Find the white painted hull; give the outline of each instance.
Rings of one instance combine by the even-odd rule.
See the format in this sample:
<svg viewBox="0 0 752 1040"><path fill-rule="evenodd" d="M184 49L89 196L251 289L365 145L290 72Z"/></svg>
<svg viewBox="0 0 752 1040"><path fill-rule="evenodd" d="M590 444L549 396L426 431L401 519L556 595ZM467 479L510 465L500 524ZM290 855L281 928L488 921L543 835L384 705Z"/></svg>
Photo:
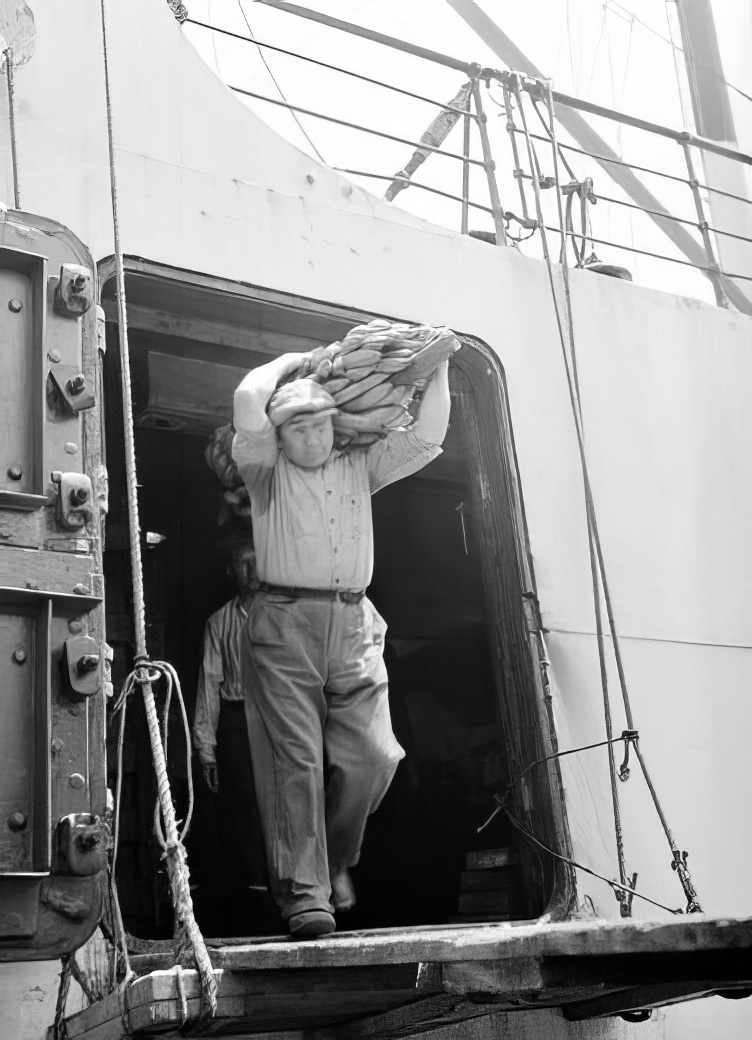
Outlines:
<svg viewBox="0 0 752 1040"><path fill-rule="evenodd" d="M110 3L112 102L124 252L159 263L406 320L445 325L480 338L497 354L505 372L524 504L546 641L559 747L565 749L604 739L581 472L545 264L430 226L370 196L293 149L252 116L205 67L182 35L165 3ZM574 321L587 453L616 618L640 741L678 844L691 853L689 862L705 911L713 915L752 915L749 869L752 841L745 814L749 793L752 539L748 388L752 383L752 320L737 314L588 273L572 273ZM54 218L76 231L99 261L113 252L99 5L60 5L47 0L33 5L37 28L36 55L16 76L22 208ZM715 1001L655 1015L652 1025L633 1026L616 1020L574 1027L547 1011L514 1018L514 1037L705 1037L710 1014L716 1038L741 1036L749 1004ZM589 751L560 763L575 858L609 877L616 877L612 815L605 755ZM684 905L670 853L635 762L631 780L621 788L628 870L639 872L638 891L673 908ZM0 1007L18 1037L37 1038L50 1019L57 966L0 967ZM619 907L608 885L580 873L577 902L617 920ZM616 732L625 727L614 669L610 669ZM1 173L4 199L12 200L11 170L5 153ZM635 899L634 916L649 919L666 913Z"/></svg>

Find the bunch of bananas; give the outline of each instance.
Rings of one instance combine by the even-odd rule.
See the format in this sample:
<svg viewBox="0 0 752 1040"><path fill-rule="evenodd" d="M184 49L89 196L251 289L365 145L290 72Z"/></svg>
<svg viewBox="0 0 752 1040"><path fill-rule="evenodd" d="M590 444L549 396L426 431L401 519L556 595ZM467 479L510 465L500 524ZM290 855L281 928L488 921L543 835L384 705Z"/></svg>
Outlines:
<svg viewBox="0 0 752 1040"><path fill-rule="evenodd" d="M339 410L333 421L336 446L367 447L391 431L411 423L409 407L416 392L441 362L450 356L461 345L449 329L389 322L382 319L377 319L349 331L342 341L310 351L295 376L316 378L332 396Z"/></svg>
<svg viewBox="0 0 752 1040"><path fill-rule="evenodd" d="M223 486L223 503L218 523L221 527L233 514L250 523L251 513L249 494L231 454L231 449L235 430L232 424L215 429L203 454L209 467L215 474Z"/></svg>
<svg viewBox="0 0 752 1040"><path fill-rule="evenodd" d="M459 348L460 344L455 335L447 328L403 324L376 319L351 329L341 342L314 349L307 354L292 378L315 378L331 394L339 410L333 419L336 447L367 447L393 430L408 426L412 420L410 406L417 391L421 389L438 366ZM206 461L223 485L224 507L246 520L250 519L249 495L230 453L235 431L231 424L214 431L205 451Z"/></svg>

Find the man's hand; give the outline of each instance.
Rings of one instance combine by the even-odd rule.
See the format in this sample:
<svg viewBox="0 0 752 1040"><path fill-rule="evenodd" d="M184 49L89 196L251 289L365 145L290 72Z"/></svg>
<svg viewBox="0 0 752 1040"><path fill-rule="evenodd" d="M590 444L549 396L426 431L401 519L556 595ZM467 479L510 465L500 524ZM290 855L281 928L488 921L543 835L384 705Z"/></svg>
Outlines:
<svg viewBox="0 0 752 1040"><path fill-rule="evenodd" d="M212 794L217 795L219 791L219 784L217 764L214 762L212 763L202 763L202 769L204 781Z"/></svg>

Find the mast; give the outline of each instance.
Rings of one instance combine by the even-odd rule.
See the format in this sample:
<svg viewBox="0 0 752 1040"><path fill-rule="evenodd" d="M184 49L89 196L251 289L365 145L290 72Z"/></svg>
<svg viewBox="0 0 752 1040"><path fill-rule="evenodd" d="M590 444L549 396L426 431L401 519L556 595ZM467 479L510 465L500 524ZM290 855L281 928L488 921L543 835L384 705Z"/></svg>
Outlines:
<svg viewBox="0 0 752 1040"><path fill-rule="evenodd" d="M713 13L711 0L674 0L680 33L696 131L698 135L737 147L737 142L732 110L725 78Z"/></svg>
<svg viewBox="0 0 752 1040"><path fill-rule="evenodd" d="M737 148L737 139L727 82L725 76L711 0L674 0L678 25L681 37L686 77L697 135ZM752 239L752 207L744 170L737 164L703 150L701 156L705 183L719 190L706 192L711 227ZM715 233L716 247L722 269L746 273L752 269L752 243ZM748 282L739 281L734 285L752 301L752 290Z"/></svg>

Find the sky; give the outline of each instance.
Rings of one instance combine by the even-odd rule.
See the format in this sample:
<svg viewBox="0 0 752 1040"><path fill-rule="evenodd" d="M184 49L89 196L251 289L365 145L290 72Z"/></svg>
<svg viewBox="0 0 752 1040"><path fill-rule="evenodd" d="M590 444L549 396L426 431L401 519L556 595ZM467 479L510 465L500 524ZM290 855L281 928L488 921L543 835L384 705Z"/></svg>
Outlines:
<svg viewBox="0 0 752 1040"><path fill-rule="evenodd" d="M188 23L184 30L201 55L228 85L417 142L439 111L430 104L246 41L251 38L377 79L442 103L450 102L467 78L464 74L249 0L190 0L189 17L246 37L240 41ZM694 130L673 0L536 0L535 4L480 0L479 5L560 91L674 129ZM587 205L586 228L599 243L587 242L585 254L630 269L636 282L713 302L709 280L691 267L640 255L618 245L685 259L647 215L622 204L631 200L592 158L564 150L575 180L592 177L597 203ZM444 0L318 0L300 5L480 65L503 69L507 67ZM374 175L347 175L378 196L410 158L414 147L289 111L270 102L243 97L244 103L301 150L333 167ZM752 6L745 0L716 0L716 26L741 149L752 150ZM599 117L587 116L589 124L625 161L683 178L687 173L682 150L676 143ZM512 176L515 164L500 84L481 88L503 209L521 214L520 182ZM440 225L460 230L461 204L413 186L400 193L393 204ZM687 185L646 171L637 173L644 184L677 218L696 221L695 202ZM454 195L462 195L462 162L432 154L414 176L414 181ZM480 166L470 170L470 199L488 207L487 177ZM542 176L555 174L553 150L547 143L532 141ZM546 225L559 226L555 191L542 192ZM483 210L472 209L469 228L492 232L494 222ZM463 133L460 121L448 136L443 148L461 154ZM515 246L528 255L542 255L538 232ZM735 269L752 275L752 247L742 246L747 252L734 258ZM545 134L539 115L525 103L529 130ZM469 156L481 159L481 141L473 124ZM524 135L517 133L522 169L529 169ZM529 212L534 216L534 196L528 179L525 194ZM559 143L576 145L561 126L556 126ZM739 227L736 213L724 216L726 230ZM551 254L559 255L558 235L549 236ZM559 180L567 184L571 174L558 163ZM521 238L529 234L513 221L510 228ZM514 113L516 127L523 128L519 112ZM580 228L578 204L574 226Z"/></svg>

